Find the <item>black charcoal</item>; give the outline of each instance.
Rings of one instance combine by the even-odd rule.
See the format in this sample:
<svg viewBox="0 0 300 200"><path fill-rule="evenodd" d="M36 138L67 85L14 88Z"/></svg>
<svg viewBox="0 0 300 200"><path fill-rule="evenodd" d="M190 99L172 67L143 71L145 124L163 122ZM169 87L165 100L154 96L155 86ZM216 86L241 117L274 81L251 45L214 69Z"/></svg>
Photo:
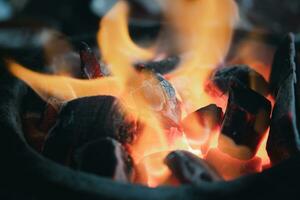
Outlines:
<svg viewBox="0 0 300 200"><path fill-rule="evenodd" d="M296 53L295 40L294 35L290 32L283 40L279 46L274 56L274 59L272 64L272 68L270 76L270 90L274 97L276 97L280 86L287 78L290 74L290 73L296 69Z"/></svg>
<svg viewBox="0 0 300 200"><path fill-rule="evenodd" d="M194 114L196 114L198 120L201 125L211 129L214 129L221 125L223 117L223 113L222 108L221 108L214 104L211 104L202 108L201 108L194 112ZM189 123L189 116L191 115L189 115L182 121L182 125L184 126Z"/></svg>
<svg viewBox="0 0 300 200"><path fill-rule="evenodd" d="M296 80L295 73L290 73L286 80L282 82L280 87L277 93L276 101L273 112L271 120L269 137L267 143L267 151L270 158L273 164L276 164L283 160L287 159L292 156L299 153L300 149L299 121L298 123L299 117L297 114L295 88L296 90Z"/></svg>
<svg viewBox="0 0 300 200"><path fill-rule="evenodd" d="M205 182L213 182L222 180L221 176L216 172L214 168L209 165L206 161L189 152L185 151L174 151L169 154L165 159L165 163L171 171L173 176L175 176L180 182L180 183L196 185L200 185Z"/></svg>
<svg viewBox="0 0 300 200"><path fill-rule="evenodd" d="M81 64L81 69L83 78L90 79L98 78L104 76L105 74L102 70L99 62L91 48L85 43L83 42L82 41L79 52L80 56Z"/></svg>
<svg viewBox="0 0 300 200"><path fill-rule="evenodd" d="M99 139L88 143L83 146L75 151L73 156L73 160L72 167L78 170L96 174L100 176L105 177L111 178L115 180L126 182L130 182L132 178L133 172L133 165L132 158L128 155L123 147L120 143L113 139L107 138L103 139Z"/></svg>
<svg viewBox="0 0 300 200"><path fill-rule="evenodd" d="M92 97L80 98L69 102L64 106L59 114L58 119L54 127L50 130L43 150L43 154L51 159L60 163L69 164L70 160L70 155L77 149L87 143L100 138L110 137L117 140L123 144L132 142L138 130L138 123L131 119L128 119L121 108L119 102L116 98L109 96L96 96Z"/></svg>
<svg viewBox="0 0 300 200"><path fill-rule="evenodd" d="M209 83L208 87L216 86L222 93L226 94L228 93L230 89L230 85L234 82L238 81L243 84L247 87L259 93L264 96L265 96L269 93L268 84L264 77L253 69L246 65L237 65L233 66L230 66L218 69L213 73Z"/></svg>
<svg viewBox="0 0 300 200"><path fill-rule="evenodd" d="M231 85L229 94L229 98L225 114L223 123L221 129L221 133L219 137L219 142L218 146L220 150L236 158L244 160L248 160L252 158L256 153L261 140L269 125L271 109L271 104L266 98L252 90L243 86L244 85L237 82Z"/></svg>
<svg viewBox="0 0 300 200"><path fill-rule="evenodd" d="M152 61L143 63L139 63L135 64L135 68L138 70L142 70L145 69L150 70L156 73L165 74L166 74L177 68L178 65L180 61L180 58L177 56L171 56L159 61Z"/></svg>
<svg viewBox="0 0 300 200"><path fill-rule="evenodd" d="M185 117L181 123L181 125L189 141L195 141L190 143L192 144L190 145L196 144L195 148L199 148L199 143L201 146L202 153L206 153L210 144L214 134L215 134L217 129L221 126L223 118L223 113L222 108L219 107L214 104L211 104L202 108L201 108Z"/></svg>
<svg viewBox="0 0 300 200"><path fill-rule="evenodd" d="M295 40L294 35L290 33L281 43L275 55L270 79L271 86L273 94L276 99L270 125L270 132L267 144L267 152L273 164L276 164L298 153L300 149L299 122L300 102L300 73L296 51Z"/></svg>

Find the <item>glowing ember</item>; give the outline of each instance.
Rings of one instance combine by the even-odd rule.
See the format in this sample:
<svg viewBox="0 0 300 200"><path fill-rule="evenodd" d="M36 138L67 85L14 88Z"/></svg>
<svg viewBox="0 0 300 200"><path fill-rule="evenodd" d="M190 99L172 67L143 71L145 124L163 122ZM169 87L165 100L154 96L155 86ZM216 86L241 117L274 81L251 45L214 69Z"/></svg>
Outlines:
<svg viewBox="0 0 300 200"><path fill-rule="evenodd" d="M125 1L118 1L102 20L100 24L100 28L97 36L102 58L112 75L92 80L81 80L70 77L53 75L47 75L31 71L11 61L7 64L11 73L22 80L46 101L50 98L56 98L64 102L85 96L110 95L121 99L124 109L130 116L138 118L143 123L143 128L136 141L130 145L130 151L135 163L138 172L136 182L146 184L152 187L165 183L169 177L170 173L167 167L163 164L163 160L170 151L180 149L189 151L203 158L209 157L211 163L218 163L226 156L228 167L219 170L227 180L235 178L248 172L260 172L262 166L270 163L265 149L267 136L265 136L255 158L250 161L240 161L222 153L215 149L218 145L219 129L211 130L207 127L203 127L196 119L190 121L187 126L195 134L203 135L196 140L187 137L184 132L175 128L165 130L158 113L155 108L163 101L164 88L152 86L159 84L156 76L148 72L137 72L133 66L135 62L152 60L157 57L155 48L145 49L137 46L131 39L128 32L127 21L129 8ZM201 107L215 102L204 90L205 81L212 70L222 63L230 46L234 26L239 14L234 0L167 0L161 1L167 23L168 29L172 30L173 46L183 56L179 69L165 76L176 89L178 98L183 102L182 108L186 116ZM206 157L201 151L201 146L206 142ZM216 155L216 159L211 159L211 154ZM238 168L238 173L233 172Z"/></svg>

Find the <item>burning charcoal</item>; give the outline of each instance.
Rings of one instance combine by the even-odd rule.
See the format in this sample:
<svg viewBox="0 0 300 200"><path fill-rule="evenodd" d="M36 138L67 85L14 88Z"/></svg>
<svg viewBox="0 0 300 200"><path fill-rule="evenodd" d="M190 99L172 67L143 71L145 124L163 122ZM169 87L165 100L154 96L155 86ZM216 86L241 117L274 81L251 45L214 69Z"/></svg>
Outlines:
<svg viewBox="0 0 300 200"><path fill-rule="evenodd" d="M216 131L221 125L223 118L223 112L221 108L216 106L215 104L212 104L205 107L199 109L193 113L189 114L182 122L181 124L186 135L189 140L191 145L195 148L199 148L199 144L201 145L202 153L206 152L208 148L214 133L216 133ZM197 146L193 146L194 143Z"/></svg>
<svg viewBox="0 0 300 200"><path fill-rule="evenodd" d="M221 129L221 133L219 137L219 149L224 152L234 157L239 159L246 160L251 159L256 153L260 142L269 125L270 116L271 108L271 103L264 97L252 90L245 87L241 83L235 82L231 87L229 94L229 98L227 108L225 114L224 120Z"/></svg>
<svg viewBox="0 0 300 200"><path fill-rule="evenodd" d="M178 56L172 56L165 59L158 61L154 61L143 63L137 63L135 66L137 70L140 70L145 69L150 70L156 73L162 74L166 74L171 71L175 69L178 65L180 60Z"/></svg>
<svg viewBox="0 0 300 200"><path fill-rule="evenodd" d="M74 152L74 158L73 167L76 169L87 172L96 174L100 176L111 178L115 180L127 182L131 181L133 164L132 160L120 143L114 140L109 138L99 139L86 144Z"/></svg>
<svg viewBox="0 0 300 200"><path fill-rule="evenodd" d="M102 71L101 67L95 55L92 50L86 43L82 43L80 49L81 68L83 77L88 79L92 79L101 77L105 75Z"/></svg>
<svg viewBox="0 0 300 200"><path fill-rule="evenodd" d="M156 76L163 91L165 100L165 103L162 110L163 122L166 122L163 124L168 124L171 126L173 123L173 127L174 126L180 122L181 118L181 110L180 103L177 98L176 95L175 91L173 87L162 75L158 74Z"/></svg>
<svg viewBox="0 0 300 200"><path fill-rule="evenodd" d="M81 147L82 145L100 138L109 137L116 139L122 143L129 143L133 141L134 136L137 131L137 126L133 119L127 119L128 117L123 112L120 107L120 105L116 98L109 96L95 96L93 97L89 97L77 99L69 102L64 106L62 108L59 114L57 122L53 128L50 131L43 150L44 155L60 163L68 164L71 155L73 151Z"/></svg>
<svg viewBox="0 0 300 200"><path fill-rule="evenodd" d="M257 157L255 157L250 160L245 161L233 158L227 154L221 152L220 150L216 149L210 149L207 154L205 158L205 159L208 163L209 164L214 167L217 172L226 180L231 180L239 177L245 175L261 172L262 170L262 162L261 158Z"/></svg>
<svg viewBox="0 0 300 200"><path fill-rule="evenodd" d="M205 182L209 182L218 181L222 179L218 173L205 161L193 154L189 152L185 151L174 151L167 156L164 162L169 168L172 172L175 177L182 183L184 183L196 185L201 185L201 183Z"/></svg>
<svg viewBox="0 0 300 200"><path fill-rule="evenodd" d="M288 34L284 39L278 48L274 56L270 78L270 89L274 97L276 97L280 86L286 79L289 75L291 71L295 69L296 65L295 60L296 62L295 38L294 40L294 34Z"/></svg>
<svg viewBox="0 0 300 200"><path fill-rule="evenodd" d="M262 75L261 75L246 65L235 65L237 66L233 66L221 68L214 72L211 79L210 83L207 85L207 89L210 90L216 86L218 90L222 93L226 94L229 92L230 88L230 84L233 82L239 81L241 83L264 96L265 96L269 93L268 88L269 87L267 82Z"/></svg>
<svg viewBox="0 0 300 200"><path fill-rule="evenodd" d="M131 95L133 99L137 92L141 94L148 102L152 110L156 111L156 112L160 113L161 121L164 127L167 129L171 127L177 127L181 119L181 110L180 103L176 96L175 90L171 84L160 74L154 74L154 75L147 70L142 70L142 75L144 75L145 79L142 83L141 87L136 89Z"/></svg>
<svg viewBox="0 0 300 200"><path fill-rule="evenodd" d="M268 140L267 145L267 151L270 158L273 164L279 163L279 162L288 158L293 155L298 154L300 150L299 129L299 121L297 113L296 114L297 109L296 107L297 103L295 94L296 84L296 78L295 73L290 73L286 80L281 82L281 85L277 93L276 103L275 104L271 120L270 131Z"/></svg>

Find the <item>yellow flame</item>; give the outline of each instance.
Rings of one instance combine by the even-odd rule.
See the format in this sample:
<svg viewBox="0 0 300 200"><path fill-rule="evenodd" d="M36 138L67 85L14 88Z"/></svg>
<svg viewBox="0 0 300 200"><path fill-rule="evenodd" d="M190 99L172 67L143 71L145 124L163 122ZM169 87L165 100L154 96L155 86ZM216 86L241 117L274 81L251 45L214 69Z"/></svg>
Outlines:
<svg viewBox="0 0 300 200"><path fill-rule="evenodd" d="M14 62L10 61L8 63L8 68L10 72L30 86L36 93L40 95L43 100L47 101L51 97L55 97L61 101L69 101L77 98L89 96L102 95L109 95L118 97L123 90L122 84L120 85L115 77L107 77L102 79L88 80L81 80L69 77L53 75L48 75L32 71Z"/></svg>
<svg viewBox="0 0 300 200"><path fill-rule="evenodd" d="M238 11L235 2L231 0L177 0L167 0L166 17L170 22L172 27L175 31L176 35L176 41L179 43L177 48L187 53L181 63L179 69L170 75L172 84L174 85L181 96L188 112L192 112L198 108L206 105L212 101L205 93L203 90L204 83L211 70L223 61L228 51L233 33L233 28L238 17Z"/></svg>
<svg viewBox="0 0 300 200"><path fill-rule="evenodd" d="M154 55L153 51L143 49L137 46L131 39L129 35L128 26L128 6L125 1L120 1L102 18L100 25L100 29L97 36L100 49L101 50L102 58L108 65L113 75L126 80L135 75L135 72L131 65L132 61L139 60L146 60L151 59Z"/></svg>
<svg viewBox="0 0 300 200"><path fill-rule="evenodd" d="M268 137L269 135L269 130L270 130L269 128L266 132L266 133L262 140L258 150L256 154L257 157L261 158L262 162L262 165L265 166L269 165L270 163L270 159L269 157L266 149Z"/></svg>

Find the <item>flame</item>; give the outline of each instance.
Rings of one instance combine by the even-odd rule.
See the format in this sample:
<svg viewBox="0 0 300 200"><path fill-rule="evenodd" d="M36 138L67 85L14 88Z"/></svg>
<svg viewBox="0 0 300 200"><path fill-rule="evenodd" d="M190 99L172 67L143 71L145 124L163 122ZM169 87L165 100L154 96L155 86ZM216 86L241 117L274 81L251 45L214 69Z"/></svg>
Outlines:
<svg viewBox="0 0 300 200"><path fill-rule="evenodd" d="M133 155L135 162L137 162L146 155L151 153L163 151L167 148L167 142L164 136L164 132L158 119L156 113L149 109L150 107L140 92L136 92L143 84L145 80L135 71L132 65L133 61L138 60L145 60L150 59L155 55L152 51L143 49L134 44L129 35L127 26L128 10L128 6L125 1L119 1L108 13L102 20L100 24L100 28L97 37L99 46L101 50L103 60L107 65L114 76L118 79L119 83L125 87L125 88L120 97L124 102L124 104L134 110L135 114L138 115L140 120L146 125L135 144L132 147ZM156 79L149 74L148 79ZM132 112L132 110L128 110L128 112Z"/></svg>
<svg viewBox="0 0 300 200"><path fill-rule="evenodd" d="M114 75L121 79L130 80L136 73L131 65L133 60L147 60L153 58L154 54L153 51L143 49L137 46L131 39L129 35L127 17L128 19L128 6L125 1L119 1L105 16L100 23L100 29L97 36L99 46L102 54L102 58L104 62L106 62L113 75Z"/></svg>
<svg viewBox="0 0 300 200"><path fill-rule="evenodd" d="M123 91L122 85L118 83L117 79L114 77L108 77L103 79L87 80L83 80L75 79L70 77L53 75L48 75L32 71L12 61L8 61L8 65L10 72L30 86L35 92L41 96L43 100L47 101L51 97L55 97L59 100L63 102L72 100L78 98L87 96L102 95L106 95L119 96L121 91Z"/></svg>
<svg viewBox="0 0 300 200"><path fill-rule="evenodd" d="M201 152L201 145L205 143L205 151L212 152L208 149L216 149L218 145L219 129L211 130L206 127L200 127L196 119L188 127L195 132L204 131L200 139L188 138L183 131L173 128L165 130L157 112L153 108L155 103L162 101L159 94L163 91L158 91L150 86L159 84L154 74L137 72L133 66L134 62L155 59L157 55L154 48L148 49L141 48L132 41L128 32L128 17L129 7L125 1L118 1L115 5L100 22L100 27L97 37L98 44L101 51L102 59L111 72L112 76L91 80L81 80L66 76L48 75L32 71L12 61L8 61L8 68L12 74L22 80L46 101L50 98L55 98L62 102L67 102L82 97L100 95L110 95L119 98L122 103L124 111L131 116L139 119L144 125L135 142L129 145L130 152L138 172L136 182L146 184L153 187L165 183L170 177L170 172L163 163L163 159L170 151L180 149L189 151L205 159L208 154ZM186 115L199 108L214 102L209 95L204 92L204 84L213 69L223 62L230 45L234 26L238 16L237 6L233 0L165 0L160 2L163 6L168 28L172 30L175 48L184 55L178 69L166 76L178 92L177 96L183 103L183 108ZM269 163L265 148L266 136L254 160L248 162L255 164L255 171L259 171L261 166L260 160L265 164ZM232 164L242 170L244 166L248 167L249 163L236 160L229 157L227 163ZM228 173L229 178L241 175L244 171L235 174L231 168ZM220 159L224 155L216 154Z"/></svg>
<svg viewBox="0 0 300 200"><path fill-rule="evenodd" d="M264 166L266 166L270 165L270 159L267 152L266 147L269 134L269 130L271 129L268 129L265 135L262 140L258 150L256 154L257 157L261 158L262 162L263 167Z"/></svg>
<svg viewBox="0 0 300 200"><path fill-rule="evenodd" d="M231 0L208 0L191 1L189 0L167 0L166 17L170 22L171 26L176 34L175 38L178 43L178 47L181 51L186 52L186 56L183 59L178 70L169 75L171 83L174 85L182 98L188 112L191 112L212 102L212 99L203 91L203 86L212 69L214 68L223 61L229 49L233 33L233 28L238 17L238 11L235 2Z"/></svg>

